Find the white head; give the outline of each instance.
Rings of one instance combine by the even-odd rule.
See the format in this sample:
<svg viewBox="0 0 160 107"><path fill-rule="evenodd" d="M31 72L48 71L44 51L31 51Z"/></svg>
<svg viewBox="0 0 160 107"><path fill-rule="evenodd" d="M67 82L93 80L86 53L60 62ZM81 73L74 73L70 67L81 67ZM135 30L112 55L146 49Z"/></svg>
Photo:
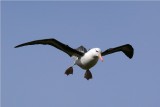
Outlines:
<svg viewBox="0 0 160 107"><path fill-rule="evenodd" d="M92 52L92 54L94 57L98 57L103 63L103 57L102 59L101 52L102 52L100 48L92 48L92 49L88 51Z"/></svg>

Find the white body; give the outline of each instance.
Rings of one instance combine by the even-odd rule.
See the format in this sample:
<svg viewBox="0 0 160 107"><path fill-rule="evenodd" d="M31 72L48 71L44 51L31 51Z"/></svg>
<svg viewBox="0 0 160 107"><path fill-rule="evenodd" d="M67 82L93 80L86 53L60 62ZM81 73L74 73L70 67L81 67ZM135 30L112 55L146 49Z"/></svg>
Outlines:
<svg viewBox="0 0 160 107"><path fill-rule="evenodd" d="M101 50L98 48L94 48L90 50L84 54L85 55L75 61L75 65L76 64L83 69L88 70L94 66L94 64L95 66L98 61L100 53L101 55Z"/></svg>

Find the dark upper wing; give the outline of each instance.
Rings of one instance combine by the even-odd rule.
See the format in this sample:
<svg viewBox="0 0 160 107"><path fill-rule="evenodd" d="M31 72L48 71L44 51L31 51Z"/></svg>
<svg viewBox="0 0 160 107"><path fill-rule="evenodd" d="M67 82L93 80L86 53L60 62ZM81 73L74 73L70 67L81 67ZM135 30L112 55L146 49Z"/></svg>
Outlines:
<svg viewBox="0 0 160 107"><path fill-rule="evenodd" d="M67 45L62 43L55 39L44 39L42 40L37 40L25 43L15 46L15 48L16 48L29 45L41 44L45 45L49 45L53 46L62 51L66 53L70 56L76 55L75 56L79 57L83 56L84 53L80 52L75 49L72 48Z"/></svg>
<svg viewBox="0 0 160 107"><path fill-rule="evenodd" d="M122 51L125 55L131 59L133 57L134 51L133 47L129 44L125 44L127 45L123 45L118 47L107 49L106 51L102 52L102 56L114 53L115 52L117 52Z"/></svg>
<svg viewBox="0 0 160 107"><path fill-rule="evenodd" d="M81 47L76 48L76 50L82 52L82 53L86 53L87 51L87 49L83 46L79 46Z"/></svg>

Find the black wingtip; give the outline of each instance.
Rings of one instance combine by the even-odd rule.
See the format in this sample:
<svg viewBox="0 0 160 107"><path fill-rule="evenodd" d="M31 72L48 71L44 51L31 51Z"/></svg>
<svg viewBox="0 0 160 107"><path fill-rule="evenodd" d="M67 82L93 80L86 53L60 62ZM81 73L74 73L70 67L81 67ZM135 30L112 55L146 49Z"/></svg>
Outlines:
<svg viewBox="0 0 160 107"><path fill-rule="evenodd" d="M129 58L131 58L129 59L133 58L134 51L133 47L129 44L126 44L123 48L122 50L125 55Z"/></svg>
<svg viewBox="0 0 160 107"><path fill-rule="evenodd" d="M18 46L13 47L16 48L18 48Z"/></svg>
<svg viewBox="0 0 160 107"><path fill-rule="evenodd" d="M18 45L13 48L16 48L21 47L23 45Z"/></svg>
<svg viewBox="0 0 160 107"><path fill-rule="evenodd" d="M18 48L24 46L31 45L36 41L33 41L25 43L15 46L14 48Z"/></svg>

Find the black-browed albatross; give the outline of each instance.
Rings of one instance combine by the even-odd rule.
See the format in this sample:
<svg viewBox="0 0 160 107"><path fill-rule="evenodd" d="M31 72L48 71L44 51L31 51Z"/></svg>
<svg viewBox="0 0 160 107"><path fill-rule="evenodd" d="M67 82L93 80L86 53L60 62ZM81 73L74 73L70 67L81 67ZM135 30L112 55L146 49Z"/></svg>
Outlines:
<svg viewBox="0 0 160 107"><path fill-rule="evenodd" d="M90 68L92 68L98 61L99 58L102 62L103 60L102 56L103 56L114 53L115 52L120 52L120 51L124 53L127 57L131 59L133 57L134 51L133 47L129 44L127 44L113 48L110 48L102 52L100 48L93 48L87 51L87 49L83 46L81 46L76 49L74 49L65 44L64 44L57 40L52 38L53 39L47 39L37 40L25 43L15 46L15 48L16 48L29 45L41 44L46 45L50 45L64 52L70 56L70 57L74 57L75 61L73 66L69 67L65 72L66 75L73 74L73 67L74 65L78 65L81 68L85 70L86 70L84 77L85 78L88 80L92 78L92 73L91 75Z"/></svg>

